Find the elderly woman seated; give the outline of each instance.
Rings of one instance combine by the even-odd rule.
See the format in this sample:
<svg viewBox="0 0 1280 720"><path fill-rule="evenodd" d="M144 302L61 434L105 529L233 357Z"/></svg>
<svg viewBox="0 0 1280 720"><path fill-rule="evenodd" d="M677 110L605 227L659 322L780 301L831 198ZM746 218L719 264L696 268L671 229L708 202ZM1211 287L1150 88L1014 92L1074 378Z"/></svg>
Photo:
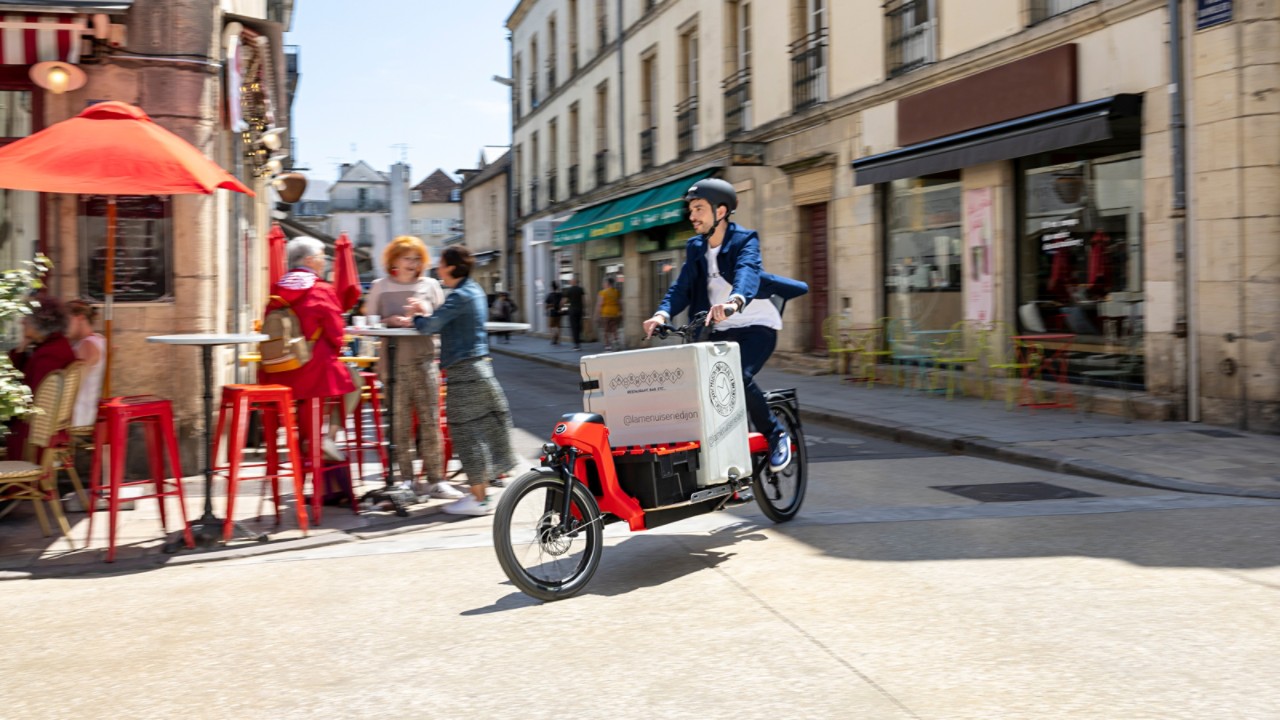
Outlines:
<svg viewBox="0 0 1280 720"><path fill-rule="evenodd" d="M34 393L46 376L55 371L65 368L76 360L76 355L65 335L68 325L68 318L65 305L54 297L41 297L34 311L23 319L23 338L19 346L10 352L9 357L15 369L21 373L23 381ZM9 434L7 438L7 451L9 459L23 459L29 430L28 424L21 420L12 420L9 425Z"/></svg>

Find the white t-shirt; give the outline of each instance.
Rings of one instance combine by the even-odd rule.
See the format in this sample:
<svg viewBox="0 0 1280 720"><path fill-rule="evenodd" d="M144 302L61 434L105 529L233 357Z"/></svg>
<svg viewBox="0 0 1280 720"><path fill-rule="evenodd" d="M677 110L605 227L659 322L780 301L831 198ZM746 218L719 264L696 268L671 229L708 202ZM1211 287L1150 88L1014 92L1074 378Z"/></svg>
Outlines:
<svg viewBox="0 0 1280 720"><path fill-rule="evenodd" d="M782 329L782 318L776 307L766 298L751 300L741 312L733 315L716 325L714 329L721 330L751 326L762 326L777 330ZM708 271L708 295L712 305L720 304L728 302L733 290L732 286L719 275L717 260L721 247L708 247L706 255Z"/></svg>
<svg viewBox="0 0 1280 720"><path fill-rule="evenodd" d="M85 367L82 372L81 381L73 410L72 427L93 426L96 421L99 402L103 384L106 356L106 339L101 335L93 333L77 342L74 349L79 349L82 344L91 344L97 347L99 358L94 365Z"/></svg>

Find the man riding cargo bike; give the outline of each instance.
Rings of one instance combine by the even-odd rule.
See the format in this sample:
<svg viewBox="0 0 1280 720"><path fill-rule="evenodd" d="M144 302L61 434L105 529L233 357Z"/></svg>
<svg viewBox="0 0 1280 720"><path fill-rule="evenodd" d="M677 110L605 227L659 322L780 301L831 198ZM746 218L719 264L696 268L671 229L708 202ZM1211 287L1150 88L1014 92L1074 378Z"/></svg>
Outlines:
<svg viewBox="0 0 1280 720"><path fill-rule="evenodd" d="M782 523L797 515L806 489L807 464L795 391L761 391L754 378L774 349L785 301L808 292L805 283L761 272L758 235L727 220L738 204L732 185L715 179L699 181L686 193L691 221L699 234L688 241L685 264L654 316L643 324L647 337L679 335L685 344L582 357L580 364L585 411L564 415L543 447L542 466L512 482L501 498L494 523L495 548L505 573L523 592L548 601L580 593L595 571L603 548L603 524L624 521L633 532L754 500L769 519ZM667 321L689 308L694 313L689 323L676 329ZM707 342L695 342L707 327L711 331ZM748 433L748 416L758 432Z"/></svg>

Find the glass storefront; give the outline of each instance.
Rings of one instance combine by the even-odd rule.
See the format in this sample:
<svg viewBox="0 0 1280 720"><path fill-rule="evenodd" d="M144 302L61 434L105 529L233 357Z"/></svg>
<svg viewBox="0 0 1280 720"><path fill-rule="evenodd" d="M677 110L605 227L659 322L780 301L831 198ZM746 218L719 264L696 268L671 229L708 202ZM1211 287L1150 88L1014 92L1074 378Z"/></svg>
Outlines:
<svg viewBox="0 0 1280 720"><path fill-rule="evenodd" d="M963 239L960 171L948 173L893 181L887 185L886 207L888 232L885 256L885 313L888 317L905 320L915 330L940 330L949 328L964 318L962 263Z"/></svg>
<svg viewBox="0 0 1280 720"><path fill-rule="evenodd" d="M0 269L20 268L22 262L32 260L37 252L40 220L38 193L5 189L0 189ZM32 133L34 116L32 92L23 90L0 90L0 147ZM15 322L6 328L0 328L0 348L15 344L19 336L19 325Z"/></svg>
<svg viewBox="0 0 1280 720"><path fill-rule="evenodd" d="M1093 153L1086 149L1053 152L1024 159L1020 165L1020 237L1018 242L1017 323L1022 333L1063 333L1071 335L1069 373L1075 380L1090 379L1107 385L1143 385L1142 337L1143 333L1142 170L1139 151L1115 153L1115 147Z"/></svg>

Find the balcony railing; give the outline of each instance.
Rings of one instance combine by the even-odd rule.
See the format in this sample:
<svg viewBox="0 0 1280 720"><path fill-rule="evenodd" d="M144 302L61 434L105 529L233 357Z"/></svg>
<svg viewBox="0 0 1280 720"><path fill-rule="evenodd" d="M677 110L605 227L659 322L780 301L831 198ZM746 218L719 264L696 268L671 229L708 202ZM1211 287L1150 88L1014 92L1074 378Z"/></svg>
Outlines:
<svg viewBox="0 0 1280 720"><path fill-rule="evenodd" d="M677 130L677 140L678 154L682 157L695 149L696 134L698 123L698 101L696 96L687 99L676 106Z"/></svg>
<svg viewBox="0 0 1280 720"><path fill-rule="evenodd" d="M547 174L547 200L548 204L552 204L558 201L558 179L556 169L550 169Z"/></svg>
<svg viewBox="0 0 1280 720"><path fill-rule="evenodd" d="M579 192L579 167L576 163L569 166L567 174L568 192L570 198L577 196Z"/></svg>
<svg viewBox="0 0 1280 720"><path fill-rule="evenodd" d="M1036 24L1054 16L1062 14L1079 7L1089 4L1095 0L1030 0L1029 5L1030 15L1029 24Z"/></svg>
<svg viewBox="0 0 1280 720"><path fill-rule="evenodd" d="M603 187L607 181L607 161L608 149L596 152L594 158L594 169L595 187Z"/></svg>
<svg viewBox="0 0 1280 720"><path fill-rule="evenodd" d="M641 169L646 169L654 166L655 144L656 128L651 127L639 133Z"/></svg>
<svg viewBox="0 0 1280 720"><path fill-rule="evenodd" d="M385 201L379 200L368 200L362 201L351 199L342 199L332 201L329 209L333 212L384 212L388 210L388 205Z"/></svg>
<svg viewBox="0 0 1280 720"><path fill-rule="evenodd" d="M744 68L725 79L722 85L724 89L725 131L726 136L731 136L744 131L750 130L751 77L750 68Z"/></svg>
<svg viewBox="0 0 1280 720"><path fill-rule="evenodd" d="M823 28L793 42L790 47L792 62L793 110L798 111L825 101L826 97L827 31Z"/></svg>
<svg viewBox="0 0 1280 720"><path fill-rule="evenodd" d="M889 77L906 73L936 61L937 24L932 12L931 0L893 0L885 5L888 34L887 48L888 52L887 65Z"/></svg>
<svg viewBox="0 0 1280 720"><path fill-rule="evenodd" d="M530 212L537 212L539 199L539 181L535 177L530 183Z"/></svg>

